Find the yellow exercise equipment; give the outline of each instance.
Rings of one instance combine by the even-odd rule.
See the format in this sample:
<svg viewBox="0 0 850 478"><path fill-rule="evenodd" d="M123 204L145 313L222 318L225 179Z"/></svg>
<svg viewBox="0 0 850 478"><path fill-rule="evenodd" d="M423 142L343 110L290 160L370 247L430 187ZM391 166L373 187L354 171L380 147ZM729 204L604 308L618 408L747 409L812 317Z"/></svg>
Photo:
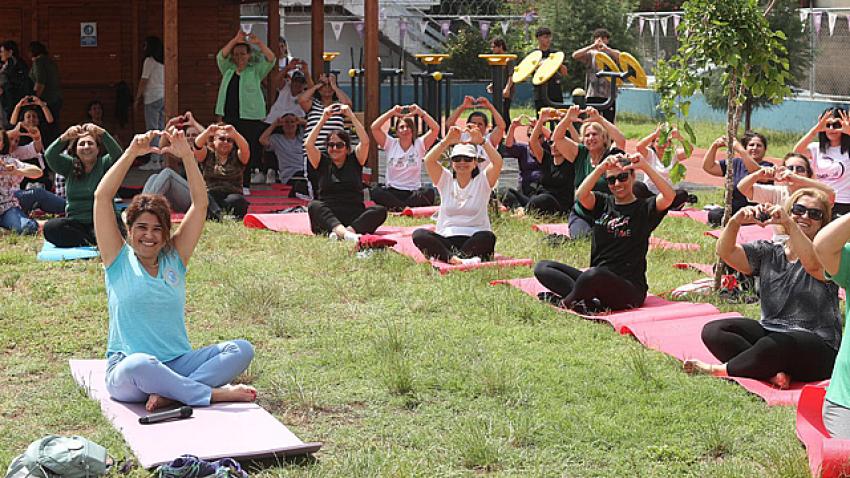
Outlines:
<svg viewBox="0 0 850 478"><path fill-rule="evenodd" d="M422 63L426 65L437 65L441 64L443 60L447 59L450 56L447 54L416 54L415 57Z"/></svg>
<svg viewBox="0 0 850 478"><path fill-rule="evenodd" d="M556 74L563 63L565 56L563 52L555 52L552 53L540 63L534 74L532 82L535 85L540 85L547 82Z"/></svg>
<svg viewBox="0 0 850 478"><path fill-rule="evenodd" d="M478 54L479 58L485 59L490 66L505 66L511 61L517 59L517 55L513 54Z"/></svg>
<svg viewBox="0 0 850 478"><path fill-rule="evenodd" d="M599 70L608 71L619 73L620 69L611 57L607 54L600 51L594 52L594 61L596 66ZM621 86L623 82L621 79L617 79L617 86Z"/></svg>
<svg viewBox="0 0 850 478"><path fill-rule="evenodd" d="M626 79L636 87L643 88L647 88L647 76L645 71L635 57L628 53L622 52L619 58L620 67L623 72L629 72L630 74Z"/></svg>
<svg viewBox="0 0 850 478"><path fill-rule="evenodd" d="M512 79L514 83L520 83L526 80L538 67L542 59L542 52L539 50L535 50L530 53L515 67Z"/></svg>

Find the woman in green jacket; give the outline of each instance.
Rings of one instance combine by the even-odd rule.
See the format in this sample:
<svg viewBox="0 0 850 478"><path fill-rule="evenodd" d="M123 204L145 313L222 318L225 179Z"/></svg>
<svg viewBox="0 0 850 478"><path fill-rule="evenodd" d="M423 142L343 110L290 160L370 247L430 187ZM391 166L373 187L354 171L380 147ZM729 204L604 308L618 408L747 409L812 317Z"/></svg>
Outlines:
<svg viewBox="0 0 850 478"><path fill-rule="evenodd" d="M96 244L93 222L93 213L94 193L100 181L106 172L123 153L122 148L111 135L102 128L88 122L87 124L71 126L45 150L45 158L50 168L66 178L66 217L52 219L46 222L43 229L45 239L58 247L76 247Z"/></svg>
<svg viewBox="0 0 850 478"><path fill-rule="evenodd" d="M250 184L250 174L253 169L259 170L262 165L263 148L258 140L267 125L263 122L267 114L265 100L261 86L261 82L275 66L276 55L255 34L246 34L240 30L217 54L217 65L223 77L219 89L215 112L225 123L233 125L238 132L247 139L251 152L250 167L245 169L243 176L243 193L247 195ZM251 55L251 44L260 49L260 55Z"/></svg>

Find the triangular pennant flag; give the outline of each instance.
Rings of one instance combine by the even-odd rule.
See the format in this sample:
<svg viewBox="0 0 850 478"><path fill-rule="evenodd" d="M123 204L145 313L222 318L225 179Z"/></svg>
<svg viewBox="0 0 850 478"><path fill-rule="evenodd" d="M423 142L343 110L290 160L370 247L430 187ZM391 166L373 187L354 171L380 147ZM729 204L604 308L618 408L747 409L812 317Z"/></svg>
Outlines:
<svg viewBox="0 0 850 478"><path fill-rule="evenodd" d="M827 12L828 19L829 36L833 36L833 34L836 22L838 15L837 13Z"/></svg>
<svg viewBox="0 0 850 478"><path fill-rule="evenodd" d="M640 17L639 20L639 34L643 35L642 34L642 33L644 29L645 22L645 18L644 17Z"/></svg>
<svg viewBox="0 0 850 478"><path fill-rule="evenodd" d="M441 30L441 34L445 37L446 37L451 33L450 29L451 25L451 21L449 20L441 20L440 23Z"/></svg>
<svg viewBox="0 0 850 478"><path fill-rule="evenodd" d="M813 15L814 22L815 26L815 30L816 34L819 34L821 29L821 25L822 13L824 12L815 12Z"/></svg>
<svg viewBox="0 0 850 478"><path fill-rule="evenodd" d="M627 30L629 30L632 24L634 19L634 15L629 14L627 17L626 31Z"/></svg>
<svg viewBox="0 0 850 478"><path fill-rule="evenodd" d="M407 20L404 18L400 18L399 21L399 31L400 41L404 41L403 40L407 31L408 23L407 25Z"/></svg>
<svg viewBox="0 0 850 478"><path fill-rule="evenodd" d="M491 23L488 21L479 21L479 26L482 37L485 41L487 39L489 32Z"/></svg>
<svg viewBox="0 0 850 478"><path fill-rule="evenodd" d="M850 30L850 14L848 14L846 15L847 19L848 25L848 30Z"/></svg>
<svg viewBox="0 0 850 478"><path fill-rule="evenodd" d="M333 33L336 40L339 41L344 22L340 21L332 21L330 22L332 29Z"/></svg>
<svg viewBox="0 0 850 478"><path fill-rule="evenodd" d="M466 25L472 26L472 23L471 18L469 15L465 15L460 17L460 21L461 20L468 24Z"/></svg>
<svg viewBox="0 0 850 478"><path fill-rule="evenodd" d="M657 20L655 19L648 19L649 26L651 34L652 35L654 36L655 34L655 25Z"/></svg>
<svg viewBox="0 0 850 478"><path fill-rule="evenodd" d="M361 40L364 38L364 28L365 26L363 21L357 21L359 22L355 22L355 29L359 36Z"/></svg>
<svg viewBox="0 0 850 478"><path fill-rule="evenodd" d="M507 35L510 24L510 21L508 20L504 20L506 21L501 21L500 24L503 34L503 35Z"/></svg>
<svg viewBox="0 0 850 478"><path fill-rule="evenodd" d="M421 20L419 25L420 29L420 32L424 35L427 30L428 26L428 22L424 20Z"/></svg>
<svg viewBox="0 0 850 478"><path fill-rule="evenodd" d="M673 15L673 22L674 34L678 36L678 28L680 23L681 17L678 15Z"/></svg>
<svg viewBox="0 0 850 478"><path fill-rule="evenodd" d="M667 32L668 22L669 17L664 17L659 19L660 24L663 36L667 36Z"/></svg>
<svg viewBox="0 0 850 478"><path fill-rule="evenodd" d="M805 10L801 9L799 13L800 15L800 21L805 25L807 19L809 14L808 10Z"/></svg>

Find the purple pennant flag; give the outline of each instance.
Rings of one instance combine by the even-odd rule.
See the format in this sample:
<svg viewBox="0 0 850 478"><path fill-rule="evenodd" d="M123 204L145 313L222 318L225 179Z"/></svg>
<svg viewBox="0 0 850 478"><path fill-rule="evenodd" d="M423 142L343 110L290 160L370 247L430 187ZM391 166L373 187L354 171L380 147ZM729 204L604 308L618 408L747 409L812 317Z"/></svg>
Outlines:
<svg viewBox="0 0 850 478"><path fill-rule="evenodd" d="M819 34L821 29L821 24L822 16L823 12L815 12L813 15L813 19L814 21L816 34Z"/></svg>
<svg viewBox="0 0 850 478"><path fill-rule="evenodd" d="M403 40L407 32L408 28L407 20L404 18L400 18L399 22L399 26L400 40Z"/></svg>
<svg viewBox="0 0 850 478"><path fill-rule="evenodd" d="M644 29L645 22L645 18L644 17L640 17L639 20L639 34L643 34L642 33Z"/></svg>
<svg viewBox="0 0 850 478"><path fill-rule="evenodd" d="M363 21L359 21L355 23L355 29L359 36L362 41L364 37L364 23Z"/></svg>
<svg viewBox="0 0 850 478"><path fill-rule="evenodd" d="M850 29L850 14L847 14L846 19L847 17L848 26L849 31Z"/></svg>
<svg viewBox="0 0 850 478"><path fill-rule="evenodd" d="M490 28L490 22L488 21L479 21L479 25L481 34L483 39L485 40L487 39Z"/></svg>
<svg viewBox="0 0 850 478"><path fill-rule="evenodd" d="M440 22L441 32L444 37L447 37L451 32L450 30L451 22L450 20L441 20Z"/></svg>

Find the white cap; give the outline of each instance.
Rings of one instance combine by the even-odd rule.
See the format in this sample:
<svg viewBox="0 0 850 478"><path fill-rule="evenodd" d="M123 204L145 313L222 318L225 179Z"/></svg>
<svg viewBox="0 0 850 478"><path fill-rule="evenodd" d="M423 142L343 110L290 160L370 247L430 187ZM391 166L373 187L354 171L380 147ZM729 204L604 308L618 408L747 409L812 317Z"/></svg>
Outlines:
<svg viewBox="0 0 850 478"><path fill-rule="evenodd" d="M477 146L472 144L467 143L465 144L457 144L451 149L450 157L463 156L477 158L479 155Z"/></svg>

